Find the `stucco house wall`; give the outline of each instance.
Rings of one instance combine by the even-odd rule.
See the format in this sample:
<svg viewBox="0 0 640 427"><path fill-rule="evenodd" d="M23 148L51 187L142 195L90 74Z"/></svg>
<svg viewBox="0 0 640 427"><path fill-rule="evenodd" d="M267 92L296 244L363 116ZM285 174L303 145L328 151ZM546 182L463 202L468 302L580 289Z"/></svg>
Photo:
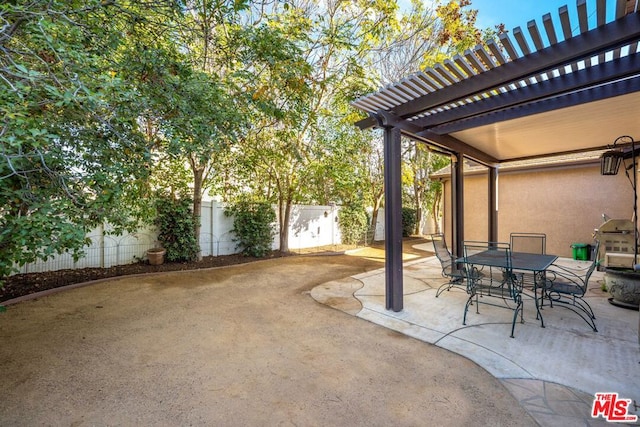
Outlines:
<svg viewBox="0 0 640 427"><path fill-rule="evenodd" d="M593 230L603 223L603 213L612 218L631 219L633 214L633 190L622 168L617 176L601 176L599 160L593 159L570 163L541 166L517 166L500 168L498 176L498 240L508 242L510 232L539 232L547 234L547 252L566 257L572 257L571 243L593 243ZM464 182L465 240L488 240L488 184L487 169L475 167L466 172ZM451 177L447 174L439 179L443 180L444 232L449 245L451 245L452 218L451 213Z"/></svg>

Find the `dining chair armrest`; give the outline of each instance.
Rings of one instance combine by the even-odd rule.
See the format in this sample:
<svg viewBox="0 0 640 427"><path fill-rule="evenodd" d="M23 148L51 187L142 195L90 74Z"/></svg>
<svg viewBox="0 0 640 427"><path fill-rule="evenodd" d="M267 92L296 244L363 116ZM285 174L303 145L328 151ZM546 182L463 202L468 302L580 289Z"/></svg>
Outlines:
<svg viewBox="0 0 640 427"><path fill-rule="evenodd" d="M546 270L547 278L550 282L562 281L566 281L571 282L576 284L580 284L584 281L583 279L584 271L567 268L560 266L554 265L552 266L556 268ZM550 274L553 277L549 277Z"/></svg>

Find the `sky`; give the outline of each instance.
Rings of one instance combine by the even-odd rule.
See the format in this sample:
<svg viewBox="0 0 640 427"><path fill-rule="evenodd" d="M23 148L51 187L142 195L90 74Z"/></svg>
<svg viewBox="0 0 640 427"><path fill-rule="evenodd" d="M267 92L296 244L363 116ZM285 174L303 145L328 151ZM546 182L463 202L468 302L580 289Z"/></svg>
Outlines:
<svg viewBox="0 0 640 427"><path fill-rule="evenodd" d="M513 28L519 27L525 32L529 21L535 20L539 28L543 30L542 17L545 13L550 13L556 29L561 29L558 16L558 9L567 4L574 36L578 33L578 24L576 10L576 0L472 0L471 8L478 10L476 26L483 29L488 27L492 28L499 23L505 23L505 28L511 35ZM607 21L611 20L614 14L615 0L607 0ZM587 13L595 20L595 6L596 0L587 0Z"/></svg>

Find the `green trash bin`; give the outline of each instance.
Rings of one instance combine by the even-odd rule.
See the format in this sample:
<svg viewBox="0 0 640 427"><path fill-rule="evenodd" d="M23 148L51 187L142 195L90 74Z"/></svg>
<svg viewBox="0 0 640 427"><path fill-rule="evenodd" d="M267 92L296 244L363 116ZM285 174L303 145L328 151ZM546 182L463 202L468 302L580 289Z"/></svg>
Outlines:
<svg viewBox="0 0 640 427"><path fill-rule="evenodd" d="M589 255L588 250L589 245L584 243L574 243L571 245L573 257L574 260L581 260L585 261L589 259Z"/></svg>

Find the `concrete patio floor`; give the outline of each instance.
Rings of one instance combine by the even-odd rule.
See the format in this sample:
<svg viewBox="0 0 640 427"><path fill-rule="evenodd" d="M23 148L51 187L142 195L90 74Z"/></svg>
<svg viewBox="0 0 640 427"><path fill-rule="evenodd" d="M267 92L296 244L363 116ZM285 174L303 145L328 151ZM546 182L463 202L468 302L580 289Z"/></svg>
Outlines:
<svg viewBox="0 0 640 427"><path fill-rule="evenodd" d="M459 354L477 363L502 382L541 426L572 425L607 425L603 418L591 419L591 409L595 392L617 392L621 398L632 399L640 405L640 346L638 342L638 312L614 306L608 302L609 295L601 290L603 273L595 271L591 279L587 298L596 313L598 332L593 332L587 324L574 313L562 307L544 307L543 314L546 328L542 328L537 319L533 298L524 298L524 324L516 323L515 338L510 337L512 311L481 304L479 315L473 307L469 311L466 327L462 325L463 310L468 295L462 290L454 288L435 297L437 288L447 281L441 275L440 264L434 256L404 263L404 308L400 313L385 309L385 277L383 269L353 276L348 279L325 283L313 289L312 296L318 301L379 325ZM587 264L580 261L561 259L564 264ZM629 414L640 414L637 405ZM430 244L422 244L424 250L429 250Z"/></svg>

